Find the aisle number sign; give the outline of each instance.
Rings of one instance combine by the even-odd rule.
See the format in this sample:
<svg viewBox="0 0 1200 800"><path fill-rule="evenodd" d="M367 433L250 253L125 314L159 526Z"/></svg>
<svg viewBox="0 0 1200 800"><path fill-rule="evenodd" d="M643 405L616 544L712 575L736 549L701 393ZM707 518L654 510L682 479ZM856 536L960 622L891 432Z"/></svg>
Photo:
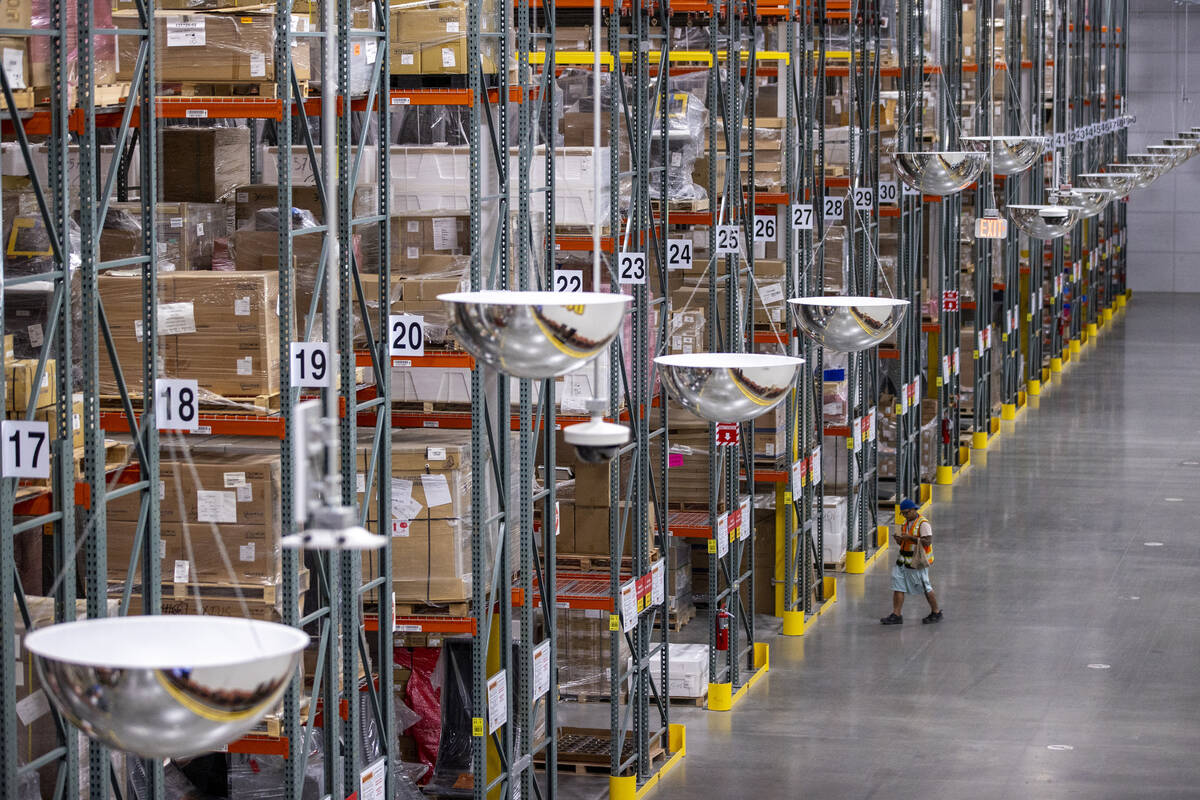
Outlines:
<svg viewBox="0 0 1200 800"><path fill-rule="evenodd" d="M823 200L823 212L824 220L829 221L838 221L843 219L845 214L845 202L846 198L843 196L826 196Z"/></svg>
<svg viewBox="0 0 1200 800"><path fill-rule="evenodd" d="M879 203L882 205L895 205L899 203L900 191L898 182L893 181L891 182L881 182L879 185Z"/></svg>
<svg viewBox="0 0 1200 800"><path fill-rule="evenodd" d="M638 285L646 283L646 257L644 252L620 252L618 256L618 283L623 284L631 284Z"/></svg>
<svg viewBox="0 0 1200 800"><path fill-rule="evenodd" d="M741 248L741 229L736 225L721 225L716 227L716 255L739 255Z"/></svg>
<svg viewBox="0 0 1200 800"><path fill-rule="evenodd" d="M198 410L199 396L198 381L185 379L155 379L155 405L156 427L160 430L173 430L194 431L198 429Z"/></svg>
<svg viewBox="0 0 1200 800"><path fill-rule="evenodd" d="M796 204L791 206L791 216L793 229L798 230L814 230L814 225L813 206L810 204Z"/></svg>
<svg viewBox="0 0 1200 800"><path fill-rule="evenodd" d="M553 278L553 291L573 293L583 291L583 270L555 270Z"/></svg>
<svg viewBox="0 0 1200 800"><path fill-rule="evenodd" d="M693 241L686 239L668 239L667 244L667 265L669 271L680 270L690 270L693 265Z"/></svg>
<svg viewBox="0 0 1200 800"><path fill-rule="evenodd" d="M777 239L777 219L775 214L760 214L754 216L754 238L755 242L775 242Z"/></svg>
<svg viewBox="0 0 1200 800"><path fill-rule="evenodd" d="M389 354L393 357L418 357L424 355L424 324L423 315L401 314L389 316Z"/></svg>
<svg viewBox="0 0 1200 800"><path fill-rule="evenodd" d="M29 421L7 420L0 423L0 434L3 438L3 476L7 478L50 478L50 457L51 441L48 423L43 421Z"/></svg>

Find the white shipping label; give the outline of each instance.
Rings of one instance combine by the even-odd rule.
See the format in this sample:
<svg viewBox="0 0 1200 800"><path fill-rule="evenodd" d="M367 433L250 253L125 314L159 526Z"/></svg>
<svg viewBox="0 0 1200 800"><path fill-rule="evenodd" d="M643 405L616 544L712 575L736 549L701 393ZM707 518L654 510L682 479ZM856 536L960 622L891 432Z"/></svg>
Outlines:
<svg viewBox="0 0 1200 800"><path fill-rule="evenodd" d="M227 472L223 474L223 484L225 488L234 488L242 485L246 483L245 472Z"/></svg>
<svg viewBox="0 0 1200 800"><path fill-rule="evenodd" d="M266 60L265 53L261 52L251 52L249 60L250 66L250 77L265 77L266 73Z"/></svg>
<svg viewBox="0 0 1200 800"><path fill-rule="evenodd" d="M416 260L420 258L421 251L419 247L413 246L406 246L405 251L407 260Z"/></svg>
<svg viewBox="0 0 1200 800"><path fill-rule="evenodd" d="M366 477L364 473L356 473L356 493L363 494L366 490Z"/></svg>
<svg viewBox="0 0 1200 800"><path fill-rule="evenodd" d="M407 66L411 66L415 64L414 58L414 54L410 53L402 53L400 59L402 65Z"/></svg>
<svg viewBox="0 0 1200 800"><path fill-rule="evenodd" d="M428 475L422 474L421 479L422 487L424 491L427 505L431 508L438 506L449 504L452 499L446 476L438 474Z"/></svg>
<svg viewBox="0 0 1200 800"><path fill-rule="evenodd" d="M506 671L501 671L487 679L488 713L489 733L493 733L507 722L507 675Z"/></svg>
<svg viewBox="0 0 1200 800"><path fill-rule="evenodd" d="M441 48L441 58L443 68L452 68L456 67L456 60L454 48Z"/></svg>
<svg viewBox="0 0 1200 800"><path fill-rule="evenodd" d="M236 501L236 493L232 491L212 490L197 490L197 517L199 522L225 523L236 524L237 520Z"/></svg>
<svg viewBox="0 0 1200 800"><path fill-rule="evenodd" d="M533 669L533 697L535 701L549 692L550 676L550 643L548 639L541 642L534 650L532 655Z"/></svg>
<svg viewBox="0 0 1200 800"><path fill-rule="evenodd" d="M248 376L253 374L253 356L246 356L242 358L236 359L236 375Z"/></svg>
<svg viewBox="0 0 1200 800"><path fill-rule="evenodd" d="M358 800L386 800L386 757L382 757L361 771L358 795Z"/></svg>
<svg viewBox="0 0 1200 800"><path fill-rule="evenodd" d="M426 454L426 459L432 461L442 461L446 460L446 449L443 447L427 447Z"/></svg>
<svg viewBox="0 0 1200 800"><path fill-rule="evenodd" d="M631 580L620 587L620 613L623 632L629 632L636 626L638 614L637 603L636 580Z"/></svg>
<svg viewBox="0 0 1200 800"><path fill-rule="evenodd" d="M251 302L250 297L235 298L234 305L234 312L235 316L249 316L251 312Z"/></svg>
<svg viewBox="0 0 1200 800"><path fill-rule="evenodd" d="M660 560L653 563L651 567L651 601L652 605L657 606L662 605L665 600L665 566L663 561Z"/></svg>
<svg viewBox="0 0 1200 800"><path fill-rule="evenodd" d="M206 45L206 18L202 15L195 15L167 17L165 24L167 36L166 46L171 47L181 46L186 47L201 47Z"/></svg>
<svg viewBox="0 0 1200 800"><path fill-rule="evenodd" d="M455 34L460 33L460 23L456 20L454 21L448 21L446 24L446 32Z"/></svg>
<svg viewBox="0 0 1200 800"><path fill-rule="evenodd" d="M247 544L239 546L239 560L242 562L253 562L255 559L255 543L252 542Z"/></svg>
<svg viewBox="0 0 1200 800"><path fill-rule="evenodd" d="M366 60L368 64L373 64L377 61L378 43L372 40L366 43Z"/></svg>
<svg viewBox="0 0 1200 800"><path fill-rule="evenodd" d="M183 217L171 217L169 221L169 226L173 229L182 229L183 225Z"/></svg>
<svg viewBox="0 0 1200 800"><path fill-rule="evenodd" d="M181 302L177 303L159 304L157 309L158 315L158 330L160 335L169 335L193 333L196 331L194 313L194 304L190 302Z"/></svg>
<svg viewBox="0 0 1200 800"><path fill-rule="evenodd" d="M457 220L452 217L437 217L432 219L433 250L455 250L459 247L456 224Z"/></svg>
<svg viewBox="0 0 1200 800"><path fill-rule="evenodd" d="M24 66L25 60L25 51L21 49L9 48L4 48L2 53L4 71L10 86L13 90L26 89Z"/></svg>
<svg viewBox="0 0 1200 800"><path fill-rule="evenodd" d="M715 532L716 548L718 558L723 558L728 554L729 533L728 528L729 516L728 511L718 517L717 524L717 528Z"/></svg>
<svg viewBox="0 0 1200 800"><path fill-rule="evenodd" d="M49 712L50 708L48 699L43 689L39 689L16 703L16 711L22 724L28 726Z"/></svg>
<svg viewBox="0 0 1200 800"><path fill-rule="evenodd" d="M185 560L177 560L174 562L173 575L173 583L187 583L189 575L189 562Z"/></svg>
<svg viewBox="0 0 1200 800"><path fill-rule="evenodd" d="M236 499L238 503L242 503L253 502L253 489L251 484L243 484L235 487Z"/></svg>
<svg viewBox="0 0 1200 800"><path fill-rule="evenodd" d="M760 290L760 298L763 304L766 305L783 302L784 298L784 290L782 284L777 283L773 283L762 286Z"/></svg>

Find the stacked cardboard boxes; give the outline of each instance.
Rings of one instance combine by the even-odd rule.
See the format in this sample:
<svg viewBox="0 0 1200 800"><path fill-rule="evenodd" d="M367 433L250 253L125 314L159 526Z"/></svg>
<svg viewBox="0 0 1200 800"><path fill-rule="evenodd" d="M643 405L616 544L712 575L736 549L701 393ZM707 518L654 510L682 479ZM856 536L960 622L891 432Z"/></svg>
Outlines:
<svg viewBox="0 0 1200 800"><path fill-rule="evenodd" d="M212 268L214 242L227 235L226 209L224 205L213 203L159 203L156 210L157 269L162 272L178 271L207 270ZM141 203L112 203L104 222L99 244L101 260L107 262L142 255Z"/></svg>
<svg viewBox="0 0 1200 800"><path fill-rule="evenodd" d="M392 10L390 52L390 68L393 75L459 75L467 73L467 3L459 2L431 3ZM481 65L484 73L496 72L493 43L485 43L481 48ZM485 12L482 17L485 21L491 17Z"/></svg>
<svg viewBox="0 0 1200 800"><path fill-rule="evenodd" d="M161 274L158 284L159 376L196 379L202 392L221 397L259 397L279 392L278 273L265 272L186 272ZM127 387L134 393L142 393L142 283L138 274L109 274L99 278L99 287ZM107 359L101 359L101 390L109 394L116 391L116 381Z"/></svg>

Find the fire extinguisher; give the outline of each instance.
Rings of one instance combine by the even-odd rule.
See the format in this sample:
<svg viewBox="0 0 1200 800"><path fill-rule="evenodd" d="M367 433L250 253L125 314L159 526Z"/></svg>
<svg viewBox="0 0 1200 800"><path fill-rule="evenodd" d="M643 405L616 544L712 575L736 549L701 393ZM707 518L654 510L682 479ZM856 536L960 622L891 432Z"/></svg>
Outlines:
<svg viewBox="0 0 1200 800"><path fill-rule="evenodd" d="M730 620L732 616L722 605L717 612L716 623L716 649L719 651L727 651L729 648L729 632Z"/></svg>
<svg viewBox="0 0 1200 800"><path fill-rule="evenodd" d="M951 440L951 425L949 419L941 419L941 433L943 444L950 444Z"/></svg>

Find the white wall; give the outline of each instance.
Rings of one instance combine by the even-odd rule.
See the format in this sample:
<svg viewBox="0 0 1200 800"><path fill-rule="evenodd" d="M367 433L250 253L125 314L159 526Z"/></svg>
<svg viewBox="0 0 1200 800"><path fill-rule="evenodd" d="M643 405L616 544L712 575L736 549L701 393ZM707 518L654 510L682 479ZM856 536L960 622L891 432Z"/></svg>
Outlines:
<svg viewBox="0 0 1200 800"><path fill-rule="evenodd" d="M1200 5L1194 5L1187 11L1186 30L1183 8L1170 0L1130 0L1128 111L1138 118L1130 132L1130 152L1143 152L1146 145L1161 144L1162 139L1200 124ZM1133 193L1128 207L1128 283L1134 291L1200 292L1200 158L1194 158L1144 189ZM1192 102L1183 102L1185 90Z"/></svg>

